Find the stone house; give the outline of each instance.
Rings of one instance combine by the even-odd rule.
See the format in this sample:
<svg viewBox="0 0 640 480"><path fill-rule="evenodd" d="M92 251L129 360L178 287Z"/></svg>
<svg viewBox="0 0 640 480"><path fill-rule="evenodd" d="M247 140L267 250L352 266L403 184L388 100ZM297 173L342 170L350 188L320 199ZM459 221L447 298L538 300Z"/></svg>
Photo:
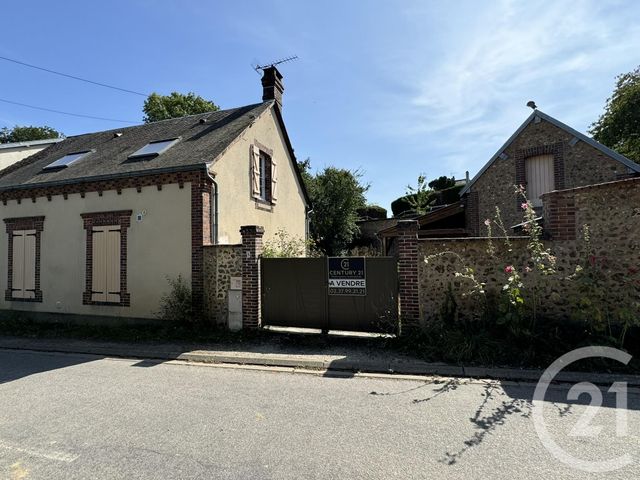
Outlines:
<svg viewBox="0 0 640 480"><path fill-rule="evenodd" d="M303 239L306 234L309 202L282 116L282 75L273 67L263 71L263 102L238 108L188 116L136 126L69 137L5 169L0 175L0 214L7 230L0 240L0 286L3 292L0 308L41 314L64 313L89 317L154 318L161 298L169 289L167 279L181 276L191 285L195 311L202 310L205 290L203 256L205 246L241 243L240 226L250 224L265 225L268 237L281 228Z"/></svg>
<svg viewBox="0 0 640 480"><path fill-rule="evenodd" d="M500 208L502 217L507 228L514 226L522 222L521 198L514 195L514 185L523 185L526 189L528 198L542 215L542 195L550 191L568 189L618 180L638 175L640 171L640 165L537 109L531 114L470 182L459 192L465 203L465 228L469 236L486 236L486 230L482 224L485 218L493 218L496 205Z"/></svg>
<svg viewBox="0 0 640 480"><path fill-rule="evenodd" d="M484 220L495 216L496 206L500 208L502 218L507 229L518 226L523 220L521 205L523 200L514 194L514 185L524 185L528 197L542 218L542 195L548 192L574 188L630 178L640 174L640 165L539 110L535 109L513 134L498 150L478 173L460 192L460 201L436 209L416 219L419 225L418 238L442 238L487 236L487 229L483 224ZM393 253L399 232L397 225L378 232L385 253Z"/></svg>

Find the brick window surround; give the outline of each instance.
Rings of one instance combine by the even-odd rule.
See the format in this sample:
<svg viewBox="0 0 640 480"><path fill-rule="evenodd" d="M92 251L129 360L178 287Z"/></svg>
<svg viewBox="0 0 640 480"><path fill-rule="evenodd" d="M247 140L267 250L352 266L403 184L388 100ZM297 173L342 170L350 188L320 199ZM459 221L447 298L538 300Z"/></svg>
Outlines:
<svg viewBox="0 0 640 480"><path fill-rule="evenodd" d="M515 184L520 185L527 186L526 171L526 159L531 157L543 155L553 155L554 161L554 190L565 189L565 171L564 148L563 142L557 142L552 144L538 146L517 150L515 153L515 159L516 173ZM516 207L519 211L522 202L522 198L516 198Z"/></svg>
<svg viewBox="0 0 640 480"><path fill-rule="evenodd" d="M81 214L86 232L86 259L85 282L85 290L83 293L83 305L93 305L130 306L130 294L127 290L127 235L132 210L123 210L121 211L114 211L85 213ZM93 283L93 227L100 226L110 226L113 225L119 225L121 229L120 238L120 302L98 302L92 300Z"/></svg>
<svg viewBox="0 0 640 480"><path fill-rule="evenodd" d="M43 297L40 280L41 248L41 233L43 230L45 216L36 216L34 217L10 218L4 219L8 236L8 245L7 288L5 292L5 301L34 302L43 302ZM35 275L35 285L34 298L13 298L13 232L16 230L35 230L36 242Z"/></svg>

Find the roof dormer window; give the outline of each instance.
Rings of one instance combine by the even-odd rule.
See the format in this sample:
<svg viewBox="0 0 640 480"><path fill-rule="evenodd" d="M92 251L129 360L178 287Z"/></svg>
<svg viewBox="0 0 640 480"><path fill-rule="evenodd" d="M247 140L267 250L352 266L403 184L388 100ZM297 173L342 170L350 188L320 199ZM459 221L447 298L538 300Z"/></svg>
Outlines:
<svg viewBox="0 0 640 480"><path fill-rule="evenodd" d="M43 166L43 170L49 170L60 169L65 168L76 162L80 160L92 152L90 149L89 151L85 151L73 153L68 154L59 159L44 167Z"/></svg>
<svg viewBox="0 0 640 480"><path fill-rule="evenodd" d="M167 150L176 143L180 139L176 138L172 138L174 139L169 139L151 142L147 144L132 154L128 157L129 159L145 157L152 157L157 156L161 154Z"/></svg>

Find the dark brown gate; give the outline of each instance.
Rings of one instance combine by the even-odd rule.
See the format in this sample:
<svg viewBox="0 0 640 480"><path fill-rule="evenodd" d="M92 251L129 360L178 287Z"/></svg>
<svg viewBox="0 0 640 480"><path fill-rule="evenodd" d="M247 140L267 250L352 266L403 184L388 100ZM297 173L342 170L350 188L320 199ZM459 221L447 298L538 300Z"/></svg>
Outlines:
<svg viewBox="0 0 640 480"><path fill-rule="evenodd" d="M398 291L397 260L392 257L365 258L366 283L366 295L329 295L328 280L328 258L261 258L262 296L262 325L321 329L389 333L396 333L398 322Z"/></svg>

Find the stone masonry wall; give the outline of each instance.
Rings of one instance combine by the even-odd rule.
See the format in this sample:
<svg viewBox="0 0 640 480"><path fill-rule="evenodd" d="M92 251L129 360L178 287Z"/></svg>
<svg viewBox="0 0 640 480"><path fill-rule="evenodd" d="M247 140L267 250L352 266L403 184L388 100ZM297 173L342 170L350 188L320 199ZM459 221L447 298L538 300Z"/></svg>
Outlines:
<svg viewBox="0 0 640 480"><path fill-rule="evenodd" d="M521 163L527 156L539 153L553 153L560 164L556 170L556 188L571 188L617 180L628 174L626 167L581 140L571 146L573 136L569 133L542 119L538 124L533 120L503 152L508 156L504 159L498 158L471 187L470 192L478 193L477 220L467 227L481 236L487 236L487 231L482 222L487 218L493 218L496 205L500 207L505 224L507 228L522 222L522 214L518 207L520 200L514 194L514 185L522 182L523 166L517 171L517 162Z"/></svg>
<svg viewBox="0 0 640 480"><path fill-rule="evenodd" d="M556 236L544 242L557 258L557 274L545 278L542 288L542 313L557 318L570 318L575 307L576 281L567 278L574 273L577 265L588 260L603 266L606 275L606 285L610 306L614 309L629 301L628 291L640 302L640 190L640 178L625 180L549 193L543 196L545 212L545 230L556 232ZM506 281L505 265L513 265L522 273L528 256L526 238L511 238L512 252L507 251L503 239L490 240L495 249L493 257L488 252L489 238L434 239L419 241L419 292L420 316L422 323L437 318L450 285L460 294L471 282L454 274L465 266L473 268L476 279L487 284L486 289L489 294L498 293ZM589 226L592 250L591 256L585 253L582 233L584 224ZM477 308L472 297L461 299L462 306L472 313ZM554 211L549 205L563 205ZM429 263L423 260L430 256Z"/></svg>
<svg viewBox="0 0 640 480"><path fill-rule="evenodd" d="M204 274L205 318L210 322L222 325L226 324L228 316L228 291L230 287L231 277L242 277L242 245L212 245L204 247Z"/></svg>

